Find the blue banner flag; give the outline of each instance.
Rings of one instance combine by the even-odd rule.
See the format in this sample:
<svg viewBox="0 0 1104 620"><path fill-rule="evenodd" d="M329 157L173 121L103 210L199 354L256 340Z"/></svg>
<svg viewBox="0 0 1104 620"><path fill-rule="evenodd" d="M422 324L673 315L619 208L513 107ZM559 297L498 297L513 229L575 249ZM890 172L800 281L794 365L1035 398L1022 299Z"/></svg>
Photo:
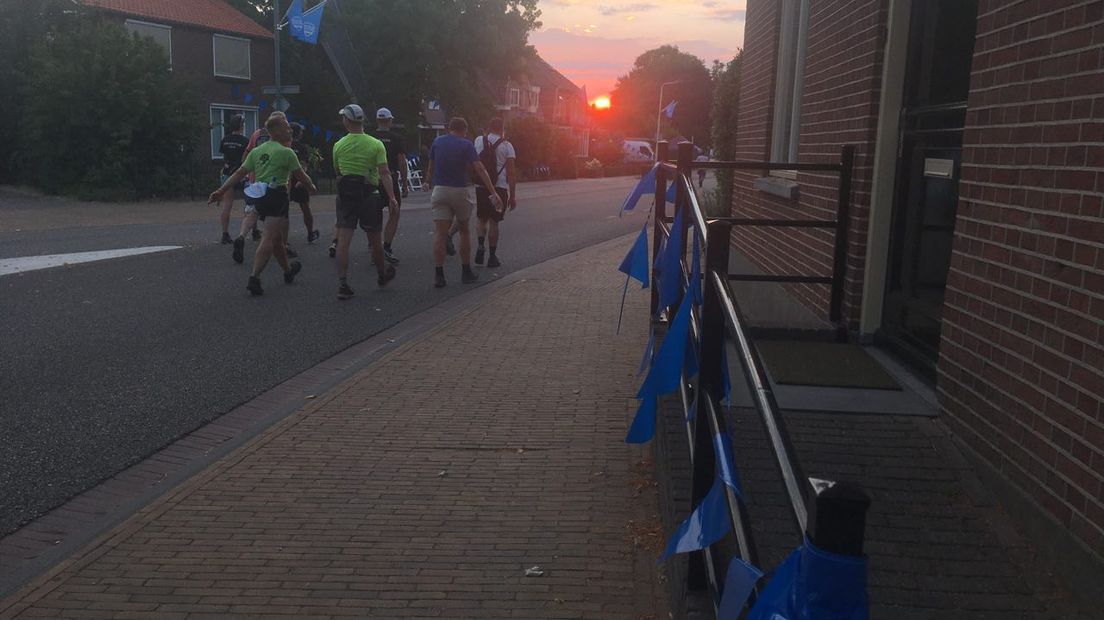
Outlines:
<svg viewBox="0 0 1104 620"><path fill-rule="evenodd" d="M674 100L663 109L663 113L668 119L672 119L678 102L677 100Z"/></svg>
<svg viewBox="0 0 1104 620"><path fill-rule="evenodd" d="M334 133L330 130L325 131L325 138L327 142L332 141Z"/></svg>
<svg viewBox="0 0 1104 620"><path fill-rule="evenodd" d="M695 303L701 305L703 302L702 279L700 249L699 234L704 234L704 231L697 231L696 228L693 234L692 263L692 267L690 279L690 293L693 298Z"/></svg>
<svg viewBox="0 0 1104 620"><path fill-rule="evenodd" d="M681 261L683 252L682 239L682 232L684 225L683 210L676 210L670 233L663 254L660 258L659 271L659 306L663 308L668 307L677 302L682 287L682 265Z"/></svg>
<svg viewBox="0 0 1104 620"><path fill-rule="evenodd" d="M650 393L643 398L625 439L626 444L639 444L646 443L652 439L655 434L658 397Z"/></svg>
<svg viewBox="0 0 1104 620"><path fill-rule="evenodd" d="M289 27L289 33L295 38L302 34L302 18L303 14L302 9L301 0L293 0L285 14L283 20Z"/></svg>
<svg viewBox="0 0 1104 620"><path fill-rule="evenodd" d="M621 264L619 270L642 283L642 288L648 288L649 282L648 230L647 223L645 223L635 242Z"/></svg>
<svg viewBox="0 0 1104 620"><path fill-rule="evenodd" d="M688 296L683 301L671 323L650 370L636 397L643 398L647 395L658 396L675 392L678 388L685 359L685 350L688 344L691 310L690 300Z"/></svg>
<svg viewBox="0 0 1104 620"><path fill-rule="evenodd" d="M312 44L316 44L319 34L324 7L326 3L322 2L309 10L298 15L292 15L289 8L289 13L288 20L291 25L290 30L290 35L294 38L306 43Z"/></svg>
<svg viewBox="0 0 1104 620"><path fill-rule="evenodd" d="M735 557L730 563L726 573L725 583L717 616L717 620L737 620L754 587L763 574L760 570L749 564L739 557Z"/></svg>
<svg viewBox="0 0 1104 620"><path fill-rule="evenodd" d="M649 339L638 370L637 377L643 374L650 364L652 360L652 353L654 349L655 339L655 329L653 325L650 329Z"/></svg>
<svg viewBox="0 0 1104 620"><path fill-rule="evenodd" d="M867 594L867 567L865 558L838 555L819 549L806 539L803 545L793 552L774 571L747 616L747 620L771 620L778 618L793 620L817 619L832 620L867 620L869 616L869 604Z"/></svg>
<svg viewBox="0 0 1104 620"><path fill-rule="evenodd" d="M731 530L728 506L723 484L718 477L706 496L687 519L682 523L671 538L664 552L659 559L661 563L675 554L701 550L718 541Z"/></svg>

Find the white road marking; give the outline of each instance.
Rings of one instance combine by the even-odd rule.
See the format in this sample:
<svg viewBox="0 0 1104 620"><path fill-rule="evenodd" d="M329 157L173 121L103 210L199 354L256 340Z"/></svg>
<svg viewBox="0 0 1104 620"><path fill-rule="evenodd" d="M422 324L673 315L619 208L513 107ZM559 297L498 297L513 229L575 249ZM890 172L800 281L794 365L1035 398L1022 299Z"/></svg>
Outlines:
<svg viewBox="0 0 1104 620"><path fill-rule="evenodd" d="M0 276L73 264L105 260L116 258L180 249L184 246L149 246L145 247L73 253L9 258L0 259Z"/></svg>

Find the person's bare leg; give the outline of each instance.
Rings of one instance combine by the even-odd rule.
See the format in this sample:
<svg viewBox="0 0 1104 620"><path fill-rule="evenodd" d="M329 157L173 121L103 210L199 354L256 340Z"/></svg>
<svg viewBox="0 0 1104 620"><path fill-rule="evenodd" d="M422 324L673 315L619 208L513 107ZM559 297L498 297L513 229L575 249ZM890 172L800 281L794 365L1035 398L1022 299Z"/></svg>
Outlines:
<svg viewBox="0 0 1104 620"><path fill-rule="evenodd" d="M263 231L261 241L258 245L254 258L253 276L259 276L266 266L270 257L274 257L282 270L286 272L290 268L286 253L286 244L283 232L286 227L287 218L267 218Z"/></svg>
<svg viewBox="0 0 1104 620"><path fill-rule="evenodd" d="M335 232L337 243L336 254L337 272L340 280L346 279L349 263L349 253L354 230L349 228L335 228Z"/></svg>
<svg viewBox="0 0 1104 620"><path fill-rule="evenodd" d="M382 276L385 272L386 266L381 238L381 233L377 231L365 231L370 247L373 262L377 269L378 274Z"/></svg>
<svg viewBox="0 0 1104 620"><path fill-rule="evenodd" d="M397 207L393 208L388 208L388 216L384 231L383 240L389 246L392 244L397 232L400 216L401 207Z"/></svg>
<svg viewBox="0 0 1104 620"><path fill-rule="evenodd" d="M233 189L224 193L220 201L221 212L220 213L220 222L223 235L228 235L229 222L234 200Z"/></svg>
<svg viewBox="0 0 1104 620"><path fill-rule="evenodd" d="M443 267L445 261L446 251L446 238L453 233L450 232L450 220L434 220L434 244L433 249L434 265L439 268Z"/></svg>
<svg viewBox="0 0 1104 620"><path fill-rule="evenodd" d="M253 211L246 213L242 220L240 228L239 237L244 238L255 227L258 217L256 212L254 209Z"/></svg>
<svg viewBox="0 0 1104 620"><path fill-rule="evenodd" d="M487 244L491 250L495 249L498 246L499 234L499 222L492 218L488 218L487 221L487 232L486 230ZM481 226L485 221L480 220Z"/></svg>
<svg viewBox="0 0 1104 620"><path fill-rule="evenodd" d="M469 220L457 220L456 224L459 235L459 253L462 265L466 266L470 266L471 262L471 242L469 226Z"/></svg>
<svg viewBox="0 0 1104 620"><path fill-rule="evenodd" d="M309 200L300 203L301 212L302 211L304 226L306 228L308 241L312 241L314 230L314 221Z"/></svg>

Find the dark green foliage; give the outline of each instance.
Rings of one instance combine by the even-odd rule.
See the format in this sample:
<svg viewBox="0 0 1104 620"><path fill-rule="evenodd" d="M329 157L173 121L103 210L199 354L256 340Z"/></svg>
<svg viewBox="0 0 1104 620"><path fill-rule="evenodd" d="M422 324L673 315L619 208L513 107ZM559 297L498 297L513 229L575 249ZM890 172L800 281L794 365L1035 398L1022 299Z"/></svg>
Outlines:
<svg viewBox="0 0 1104 620"><path fill-rule="evenodd" d="M620 77L611 95L612 109L616 111L616 129L626 136L643 138L655 136L657 112L672 100L678 101L673 119L662 118L661 139L679 136L695 140L700 147L707 145L710 137L711 77L702 60L690 54L682 52L675 46L665 45L638 56L629 74ZM681 82L663 88L664 101L661 105L659 99L661 84L677 80Z"/></svg>
<svg viewBox="0 0 1104 620"><path fill-rule="evenodd" d="M715 62L712 71L714 86L714 92L712 108L712 134L715 157L720 160L734 160L737 137L739 97L740 93L739 78L742 52L738 52L735 58L726 64ZM731 205L733 197L733 171L717 171L717 202L721 205Z"/></svg>
<svg viewBox="0 0 1104 620"><path fill-rule="evenodd" d="M20 137L27 179L46 190L99 199L127 199L178 194L184 190L190 175L195 141L205 128L197 111L198 101L191 90L172 78L164 52L157 44L131 35L120 26L94 19L87 19L34 46L31 55L31 71L23 90L23 111Z"/></svg>

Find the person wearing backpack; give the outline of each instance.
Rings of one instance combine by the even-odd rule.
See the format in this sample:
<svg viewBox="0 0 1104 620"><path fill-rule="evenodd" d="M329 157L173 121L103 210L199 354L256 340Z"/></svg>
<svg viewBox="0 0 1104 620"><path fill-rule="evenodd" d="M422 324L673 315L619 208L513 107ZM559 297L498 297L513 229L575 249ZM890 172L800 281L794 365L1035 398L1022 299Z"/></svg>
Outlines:
<svg viewBox="0 0 1104 620"><path fill-rule="evenodd" d="M516 207L516 153L514 147L504 136L504 124L502 118L493 118L488 125L489 132L476 137L474 145L480 159L491 178L500 199L500 208L495 207L487 190L477 185L476 190L476 212L478 220L478 244L475 256L475 263L482 266L486 254L486 267L491 268L499 267L501 264L496 254L500 235L500 224L503 220L507 209L513 211Z"/></svg>

